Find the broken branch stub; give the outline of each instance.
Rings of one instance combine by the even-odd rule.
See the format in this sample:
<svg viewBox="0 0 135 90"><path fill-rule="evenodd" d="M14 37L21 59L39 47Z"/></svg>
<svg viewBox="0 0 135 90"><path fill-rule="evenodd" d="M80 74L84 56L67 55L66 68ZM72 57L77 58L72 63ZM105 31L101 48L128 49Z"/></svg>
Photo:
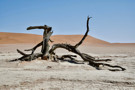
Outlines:
<svg viewBox="0 0 135 90"><path fill-rule="evenodd" d="M27 28L27 30L36 29L42 29L50 31L50 30L53 28L46 25L43 26L31 26Z"/></svg>

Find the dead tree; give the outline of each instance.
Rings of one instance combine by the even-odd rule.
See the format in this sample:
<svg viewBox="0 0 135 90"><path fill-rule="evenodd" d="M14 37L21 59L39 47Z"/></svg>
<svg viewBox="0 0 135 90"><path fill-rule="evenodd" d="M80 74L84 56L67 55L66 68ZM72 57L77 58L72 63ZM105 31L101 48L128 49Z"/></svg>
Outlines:
<svg viewBox="0 0 135 90"><path fill-rule="evenodd" d="M88 17L87 20L87 30L81 41L74 46L69 44L54 44L50 50L49 52L50 54L54 54L54 51L58 48L62 48L68 50L70 52L72 52L80 56L84 61L88 61L89 62L89 66L90 65L98 69L99 69L100 64L101 65L110 67L115 68L119 68L123 71L126 69L120 66L115 66L117 65L114 66L109 64L101 63L97 63L98 60L97 60L93 57L87 54L83 53L82 53L76 48L79 47L81 45L87 36L89 31L89 21L90 17ZM107 60L99 60L102 61L110 61L110 59L105 59Z"/></svg>
<svg viewBox="0 0 135 90"><path fill-rule="evenodd" d="M85 61L89 62L89 65L95 67L97 69L101 69L99 68L101 64L103 66L107 66L109 67L121 69L122 71L126 70L126 69L120 66L115 65L115 66L109 64L103 63L97 63L100 61L112 61L109 59L97 59L85 53L81 53L78 49L78 48L83 42L87 36L89 31L89 19L92 17L88 17L87 20L87 29L85 34L81 40L81 41L76 44L77 45L63 44L54 44L49 51L49 46L48 41L50 40L51 42L50 37L51 36L53 32L51 31L51 27L47 26L48 25L42 26L32 26L27 28L27 30L34 29L44 29L43 40L42 42L41 42L31 49L24 50L27 51L32 51L32 53L30 54L26 54L19 50L17 50L19 54L20 53L22 55L24 55L20 58L18 59L23 60L33 60L39 57L42 57L43 60L45 56L47 60L48 58L49 60L49 56L52 60L52 56L54 60L59 59L63 59L68 57L68 58L72 59L72 58L77 56L72 55L63 55L62 57L58 57L58 55L56 55L54 51L59 48L62 48L68 50L70 52L74 53L78 55ZM41 53L34 53L34 51L40 46L42 46ZM113 69L114 71L118 69ZM111 70L110 68L109 70Z"/></svg>
<svg viewBox="0 0 135 90"><path fill-rule="evenodd" d="M43 26L31 26L27 28L27 30L36 29L44 29L43 37L43 41L42 41L34 47L32 49L28 49L24 51L32 51L31 54L26 54L18 49L17 48L17 52L21 54L22 55L24 55L20 58L15 60L28 61L35 60L36 58L41 57L43 59L48 59L48 55L49 47L48 41L54 42L51 40L50 41L50 36L51 36L53 32L50 30L53 28L46 25ZM41 53L34 53L34 52L36 49L37 48L40 46L42 46Z"/></svg>

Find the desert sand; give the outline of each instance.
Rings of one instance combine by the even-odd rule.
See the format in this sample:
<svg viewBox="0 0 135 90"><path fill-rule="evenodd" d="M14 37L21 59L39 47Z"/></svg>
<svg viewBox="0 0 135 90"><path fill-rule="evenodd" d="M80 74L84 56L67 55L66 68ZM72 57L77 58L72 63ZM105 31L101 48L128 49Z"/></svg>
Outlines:
<svg viewBox="0 0 135 90"><path fill-rule="evenodd" d="M86 61L85 64L80 63L80 64L73 63L66 61L53 62L44 60L37 59L29 62L23 61L9 62L9 61L20 57L22 56L18 53L17 53L16 49L25 50L23 49L28 49L32 47L42 39L43 38L39 35L34 35L30 36L29 34L22 34L22 36L17 34L16 35L7 33L5 33L9 35L1 34L0 32L0 90L83 90L135 90L135 45L133 44L114 44L88 36L83 45L79 47L79 50L95 57L104 58L104 59L108 58L113 60L106 63L108 63L115 65L119 65L127 69L124 71L115 71L117 72L107 71L108 67L105 67L101 66L102 70L98 70L88 65ZM74 44L80 40L82 35L69 35L59 35L55 36L52 36L51 40L54 40L54 43L62 43L66 42L74 45ZM56 51L58 55L62 55L66 54L70 53L62 49L59 49ZM82 60L78 55L77 60L82 61ZM39 49L38 48L36 52L40 52L40 47ZM26 40L27 36L28 37L30 38ZM7 40L2 40L5 38ZM35 39L33 41L33 38L37 38ZM25 53L29 53L31 52L27 52ZM77 39L72 39L75 38Z"/></svg>
<svg viewBox="0 0 135 90"><path fill-rule="evenodd" d="M29 42L29 44L38 43L43 40L41 39L43 38L42 35L29 34L21 33L10 33L0 32L0 44L18 44L23 43L24 45L24 43L28 44ZM75 44L80 41L83 36L84 35L53 35L52 37L51 35L51 39L55 42L52 44L57 43L64 43ZM87 37L83 44L81 45L95 45L93 46L98 45L103 45L101 44L105 45L109 45L111 43L98 39L97 39L91 36L87 36Z"/></svg>

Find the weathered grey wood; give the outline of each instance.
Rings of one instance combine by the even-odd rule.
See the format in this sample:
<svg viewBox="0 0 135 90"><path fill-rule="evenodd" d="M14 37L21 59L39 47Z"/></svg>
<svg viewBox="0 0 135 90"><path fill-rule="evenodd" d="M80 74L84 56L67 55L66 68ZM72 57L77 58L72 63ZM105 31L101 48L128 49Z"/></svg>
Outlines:
<svg viewBox="0 0 135 90"><path fill-rule="evenodd" d="M30 54L26 54L18 49L17 48L17 52L21 54L22 55L24 55L20 58L13 61L19 60L24 61L24 60L27 61L33 60L39 57L43 57L42 58L47 54L49 50L49 46L48 41L50 40L52 42L50 39L50 35L51 36L53 32L50 30L53 28L46 25L42 26L31 26L27 28L27 30L36 29L44 29L43 37L43 41L42 41L34 47L32 49L28 49L24 51L32 51L32 53ZM36 49L37 48L40 46L42 46L41 53L34 53L34 52Z"/></svg>
<svg viewBox="0 0 135 90"><path fill-rule="evenodd" d="M43 41L36 45L34 48L26 50L24 51L28 51L32 50L32 55L36 49L37 48L40 46L42 46L42 47L41 51L43 56L42 57L42 58L47 55L47 54L49 50L49 46L48 42L51 41L52 42L54 41L50 40L50 36L51 36L53 32L50 30L53 28L46 25L42 26L31 26L27 28L27 30L36 29L44 29L43 37Z"/></svg>
<svg viewBox="0 0 135 90"><path fill-rule="evenodd" d="M43 38L43 43L41 51L43 55L43 57L46 56L49 50L49 46L48 42L50 38L50 36L51 36L53 32L49 31L49 32L44 31Z"/></svg>
<svg viewBox="0 0 135 90"><path fill-rule="evenodd" d="M51 30L53 28L46 25L43 26L31 26L27 28L27 30L36 29L42 29L47 30L47 32Z"/></svg>
<svg viewBox="0 0 135 90"><path fill-rule="evenodd" d="M24 51L32 51L33 54L37 47L38 48L40 46L42 46L42 51L41 49L42 53L44 48L45 50L45 47L48 47L48 44L47 44L49 39L50 42L53 42L50 38L49 34L50 35L54 32L51 32L52 27L50 27L46 25L42 26L31 26L27 28L27 30L36 29L44 29L43 37L43 41L42 41L36 45L36 46L31 49L27 49ZM46 44L47 46L45 46ZM52 33L49 33L50 32Z"/></svg>

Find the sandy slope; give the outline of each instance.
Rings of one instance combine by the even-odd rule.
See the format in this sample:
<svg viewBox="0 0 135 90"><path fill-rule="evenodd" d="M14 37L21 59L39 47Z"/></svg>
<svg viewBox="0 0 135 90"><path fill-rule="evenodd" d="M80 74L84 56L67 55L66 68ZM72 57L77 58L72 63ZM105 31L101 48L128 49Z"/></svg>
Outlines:
<svg viewBox="0 0 135 90"><path fill-rule="evenodd" d="M16 48L18 48L22 50L32 47L34 45L28 44L12 44L8 45L0 45L0 90L52 90L102 90L135 90L135 55L135 47L116 47L112 46L106 47L96 47L82 46L78 49L89 54L96 57L103 58L109 58L113 60L113 61L107 63L111 63L113 65L120 65L126 68L128 70L124 71L112 72L107 70L107 67L100 67L104 70L97 70L86 63L84 64L78 64L66 62L60 62L58 63L49 61L39 60L38 59L30 62L18 62L20 61L14 62L7 62L10 60L17 58L21 56L16 52ZM69 53L63 50L59 49L59 51L58 49L56 54L61 55ZM79 58L78 56L78 60L81 60L80 56ZM40 49L38 49L37 52L40 52Z"/></svg>
<svg viewBox="0 0 135 90"><path fill-rule="evenodd" d="M41 41L42 40L42 36L40 35L29 34L17 33L12 33L0 32L0 44L10 44L23 43L37 43Z"/></svg>
<svg viewBox="0 0 135 90"><path fill-rule="evenodd" d="M17 33L10 33L0 32L0 44L9 44L24 43L37 43L41 41L42 40L42 36L40 35L29 34ZM66 42L71 44L75 44L80 41L83 36L84 35L55 35L50 38L55 42L53 43L66 43ZM84 45L108 45L109 43L105 41L94 38L95 37L88 36L84 42Z"/></svg>
<svg viewBox="0 0 135 90"><path fill-rule="evenodd" d="M73 45L74 45L80 41L82 39L83 35L55 35L50 38L56 42L53 43L57 42L55 43L69 43ZM106 45L110 45L110 43L99 39L95 38L91 36L87 36L84 42L83 41L83 45L100 45L101 46Z"/></svg>

